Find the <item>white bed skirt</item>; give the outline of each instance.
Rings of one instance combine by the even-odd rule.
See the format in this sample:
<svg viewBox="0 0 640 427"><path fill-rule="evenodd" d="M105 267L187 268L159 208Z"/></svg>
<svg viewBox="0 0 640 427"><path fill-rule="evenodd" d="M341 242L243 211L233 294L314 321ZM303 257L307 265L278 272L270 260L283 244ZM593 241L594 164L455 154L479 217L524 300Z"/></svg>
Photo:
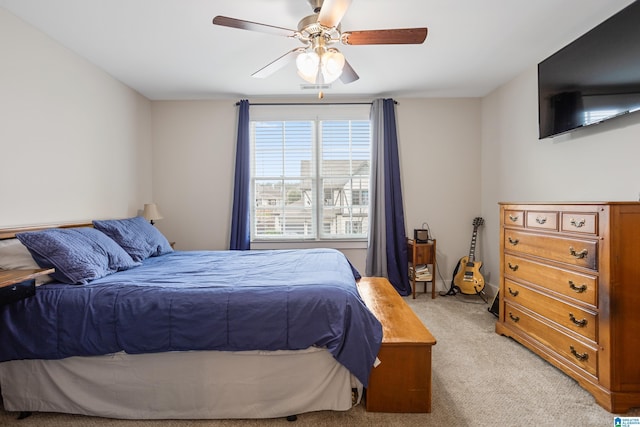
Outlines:
<svg viewBox="0 0 640 427"><path fill-rule="evenodd" d="M352 388L357 388L358 404L362 393L362 385L324 349L311 348L300 351L255 351L237 352L203 351L130 355L123 353L91 357L73 357L61 360L23 360L0 363L0 382L5 410L73 413L113 418L136 419L214 419L237 418L274 418L321 410L349 410L352 406Z"/></svg>

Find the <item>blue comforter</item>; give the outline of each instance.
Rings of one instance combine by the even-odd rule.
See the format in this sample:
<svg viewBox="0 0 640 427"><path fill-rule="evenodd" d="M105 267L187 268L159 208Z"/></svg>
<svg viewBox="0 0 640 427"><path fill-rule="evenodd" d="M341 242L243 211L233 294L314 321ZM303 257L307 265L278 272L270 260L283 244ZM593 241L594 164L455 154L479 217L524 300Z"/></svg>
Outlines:
<svg viewBox="0 0 640 427"><path fill-rule="evenodd" d="M227 351L301 349L311 346L325 347L366 386L371 368L377 355L382 337L382 326L364 304L358 293L351 265L340 252L330 249L260 251L178 251L145 260L143 265L81 285L49 284L38 287L35 296L0 308L0 361L19 359L57 359L73 356L99 355L124 351L130 354L194 350L223 350Z"/></svg>

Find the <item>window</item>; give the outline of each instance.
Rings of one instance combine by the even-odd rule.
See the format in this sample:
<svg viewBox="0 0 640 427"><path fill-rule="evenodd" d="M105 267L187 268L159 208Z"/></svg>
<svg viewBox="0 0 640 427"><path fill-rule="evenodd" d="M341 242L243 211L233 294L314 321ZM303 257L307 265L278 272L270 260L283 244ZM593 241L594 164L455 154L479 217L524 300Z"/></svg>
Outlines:
<svg viewBox="0 0 640 427"><path fill-rule="evenodd" d="M369 200L368 197L368 189L356 189L358 190L353 190L352 195L352 204L357 205L368 205Z"/></svg>
<svg viewBox="0 0 640 427"><path fill-rule="evenodd" d="M326 120L317 118L309 120L255 120L251 122L252 194L254 201L251 216L251 240L292 240L363 239L367 237L369 208L370 120L332 119Z"/></svg>
<svg viewBox="0 0 640 427"><path fill-rule="evenodd" d="M624 111L612 110L586 110L583 114L585 124L591 124L599 122L607 118L614 116L623 112Z"/></svg>

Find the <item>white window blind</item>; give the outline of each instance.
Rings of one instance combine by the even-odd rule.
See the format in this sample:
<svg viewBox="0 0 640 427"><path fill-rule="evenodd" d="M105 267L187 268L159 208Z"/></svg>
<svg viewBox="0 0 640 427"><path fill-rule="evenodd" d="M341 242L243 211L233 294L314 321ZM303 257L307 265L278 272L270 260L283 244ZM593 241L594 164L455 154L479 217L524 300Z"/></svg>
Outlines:
<svg viewBox="0 0 640 427"><path fill-rule="evenodd" d="M326 120L315 118L308 120L252 120L251 125L252 190L251 235L252 240L312 240L335 239L363 239L367 238L369 208L370 126L369 120L334 119Z"/></svg>

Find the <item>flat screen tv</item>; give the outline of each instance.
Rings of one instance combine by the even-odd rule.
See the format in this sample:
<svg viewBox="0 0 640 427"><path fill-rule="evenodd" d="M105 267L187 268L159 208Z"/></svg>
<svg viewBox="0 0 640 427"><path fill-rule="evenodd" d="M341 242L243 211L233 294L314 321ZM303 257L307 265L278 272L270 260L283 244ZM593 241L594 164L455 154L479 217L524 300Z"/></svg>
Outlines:
<svg viewBox="0 0 640 427"><path fill-rule="evenodd" d="M539 139L560 134L640 110L640 1L636 1L545 60L538 64Z"/></svg>

